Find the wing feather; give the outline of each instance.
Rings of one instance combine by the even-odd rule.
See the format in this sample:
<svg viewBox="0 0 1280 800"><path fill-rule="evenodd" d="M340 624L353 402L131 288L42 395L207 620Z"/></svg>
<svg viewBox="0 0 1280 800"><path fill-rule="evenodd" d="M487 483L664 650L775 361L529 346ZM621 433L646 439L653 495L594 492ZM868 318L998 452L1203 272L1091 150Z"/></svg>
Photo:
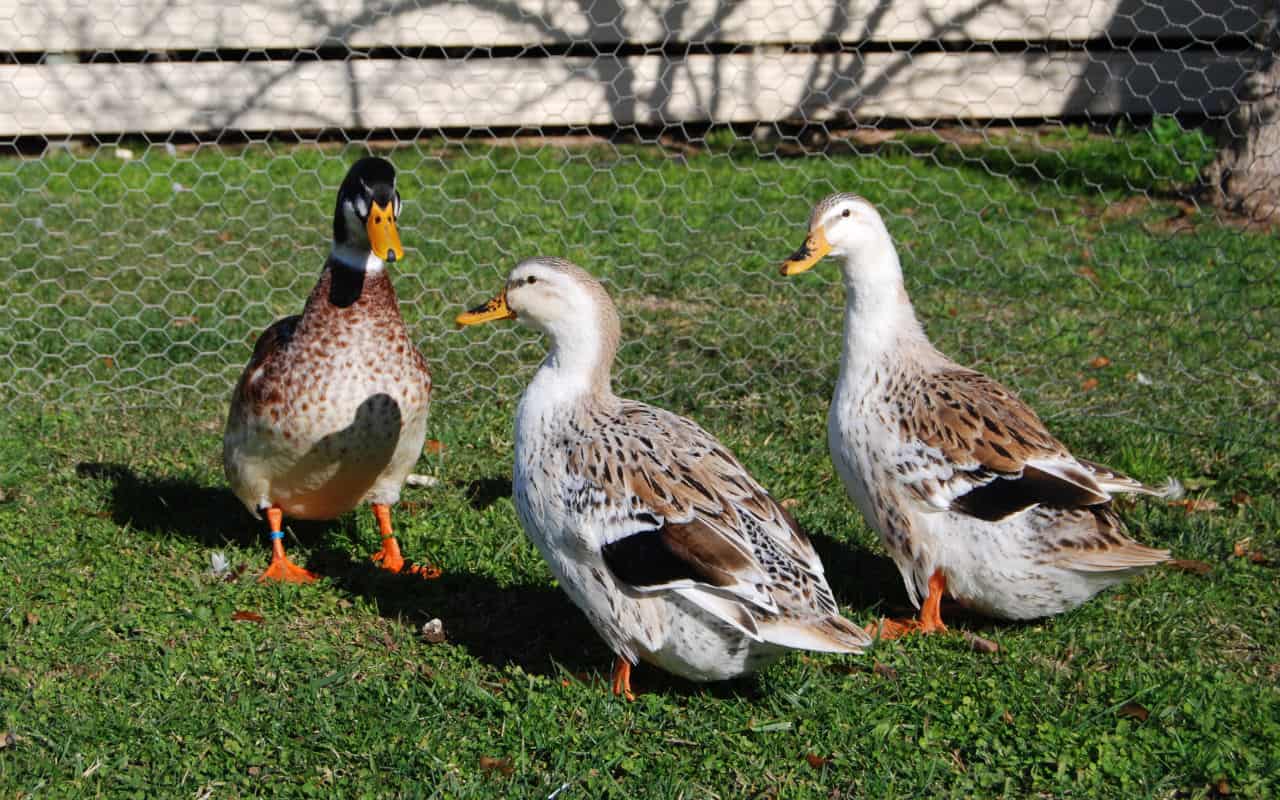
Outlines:
<svg viewBox="0 0 1280 800"><path fill-rule="evenodd" d="M755 619L749 624L742 619L743 614L777 615L782 610L774 576L780 568L817 584L814 591L825 598L830 595L816 551L795 522L720 443L692 421L644 404L624 400L621 409L594 423L602 433L590 437L590 446L571 459L571 469L592 475L614 510L600 549L607 566L617 579L639 592L673 591L753 638L760 638Z"/></svg>
<svg viewBox="0 0 1280 800"><path fill-rule="evenodd" d="M1095 478L1093 470L1077 461L1062 444L1051 435L1035 412L1000 384L976 371L952 368L926 376L914 385L900 424L905 439L916 444L915 452L904 455L904 460L918 463L904 478L912 495L934 510L951 510L993 522L1037 505L1067 508L1104 504L1111 498Z"/></svg>

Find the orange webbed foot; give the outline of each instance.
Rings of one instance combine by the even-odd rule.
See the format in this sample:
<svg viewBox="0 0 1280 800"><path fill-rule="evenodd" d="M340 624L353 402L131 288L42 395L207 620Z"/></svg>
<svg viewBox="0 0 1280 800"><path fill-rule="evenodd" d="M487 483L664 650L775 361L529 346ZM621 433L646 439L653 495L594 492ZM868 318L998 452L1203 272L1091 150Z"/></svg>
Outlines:
<svg viewBox="0 0 1280 800"><path fill-rule="evenodd" d="M900 638L915 633L925 634L947 632L947 628L940 619L935 622L919 619L908 619L898 620L886 618L877 623L872 623L864 628L869 635L888 641Z"/></svg>
<svg viewBox="0 0 1280 800"><path fill-rule="evenodd" d="M293 583L307 583L314 582L317 576L307 570L296 565L290 561L284 550L282 529L283 512L277 505L264 509L271 531L272 560L269 566L258 578L258 582L275 581Z"/></svg>
<svg viewBox="0 0 1280 800"><path fill-rule="evenodd" d="M874 636L878 634L882 640L892 640L914 633L928 634L946 632L947 628L942 621L940 611L941 600L946 591L946 578L941 569L936 569L928 581L928 592L921 607L920 619L899 620L885 619L878 624L873 623L866 628L867 632Z"/></svg>
<svg viewBox="0 0 1280 800"><path fill-rule="evenodd" d="M390 507L384 504L372 504L372 508L382 539L382 548L371 556L371 560L378 564L381 568L397 574L410 575L429 580L437 578L442 574L440 569L433 565L409 565L403 557L397 540L393 533L390 517Z"/></svg>
<svg viewBox="0 0 1280 800"><path fill-rule="evenodd" d="M631 663L623 657L617 657L612 673L611 684L611 690L614 695L623 697L630 702L634 702L636 698L631 689L630 682Z"/></svg>
<svg viewBox="0 0 1280 800"><path fill-rule="evenodd" d="M440 568L430 564L423 565L413 564L405 560L399 550L398 545L389 548L385 542L383 548L371 555L371 560L383 569L398 574L415 576L427 580L439 578L442 574Z"/></svg>
<svg viewBox="0 0 1280 800"><path fill-rule="evenodd" d="M258 578L258 582L275 581L293 583L311 583L317 579L317 575L291 562L286 556L273 557L271 564Z"/></svg>

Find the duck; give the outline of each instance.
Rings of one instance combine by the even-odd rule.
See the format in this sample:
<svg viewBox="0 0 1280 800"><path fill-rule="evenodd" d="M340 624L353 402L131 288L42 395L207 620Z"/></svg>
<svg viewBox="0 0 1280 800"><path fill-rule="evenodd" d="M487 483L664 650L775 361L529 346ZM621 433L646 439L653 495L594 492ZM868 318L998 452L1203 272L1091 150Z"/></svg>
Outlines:
<svg viewBox="0 0 1280 800"><path fill-rule="evenodd" d="M1047 617L1075 609L1101 591L1170 558L1170 551L1144 545L1129 537L1112 501L1124 494L1170 495L1174 487L1154 488L1088 459L1074 456L1014 393L983 373L959 365L930 344L906 291L899 256L882 217L869 201L850 193L835 193L820 201L811 213L804 245L781 264L784 277L804 273L829 255L840 260L846 295L843 350L828 416L828 443L831 459L848 495L891 555L919 618L883 622L882 638L946 631L939 607L944 594L989 617L1018 621Z"/></svg>
<svg viewBox="0 0 1280 800"><path fill-rule="evenodd" d="M352 164L338 190L333 220L333 245L301 314L279 319L262 333L232 393L223 444L224 473L234 494L256 518L266 517L272 550L271 561L258 580L303 583L314 581L317 575L293 563L284 551L282 517L329 521L368 502L381 535L381 548L371 557L383 569L430 579L441 573L434 565L407 563L392 528L391 511L424 446L432 383L428 365L407 331L387 268L405 256L396 221L402 208L392 163L378 157L364 157Z"/></svg>
<svg viewBox="0 0 1280 800"><path fill-rule="evenodd" d="M551 348L520 398L515 416L513 498L519 522L561 587L615 654L611 692L632 700L631 669L641 660L694 682L725 680L757 671L791 649L860 654L871 642L864 630L840 615L818 556L802 529L719 441L691 420L652 405L614 395L610 376L620 340L620 318L608 292L588 271L560 258L536 257L517 263L499 295L457 317L459 327L510 319L539 331L548 339Z"/></svg>

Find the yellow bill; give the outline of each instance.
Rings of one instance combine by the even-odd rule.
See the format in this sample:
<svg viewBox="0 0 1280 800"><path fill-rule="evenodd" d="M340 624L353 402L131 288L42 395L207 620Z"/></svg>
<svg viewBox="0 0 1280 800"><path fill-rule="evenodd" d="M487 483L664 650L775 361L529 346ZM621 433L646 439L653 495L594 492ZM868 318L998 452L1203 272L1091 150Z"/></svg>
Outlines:
<svg viewBox="0 0 1280 800"><path fill-rule="evenodd" d="M393 212L393 202L389 202L385 207L373 202L366 224L371 251L378 257L388 262L394 262L403 259L404 255Z"/></svg>
<svg viewBox="0 0 1280 800"><path fill-rule="evenodd" d="M456 323L459 327L463 327L498 320L512 319L516 318L516 314L507 304L505 291L483 304L461 314L456 319Z"/></svg>
<svg viewBox="0 0 1280 800"><path fill-rule="evenodd" d="M785 276L791 276L804 272L811 268L830 252L832 248L828 242L823 227L819 227L810 232L803 246L782 263L781 274Z"/></svg>

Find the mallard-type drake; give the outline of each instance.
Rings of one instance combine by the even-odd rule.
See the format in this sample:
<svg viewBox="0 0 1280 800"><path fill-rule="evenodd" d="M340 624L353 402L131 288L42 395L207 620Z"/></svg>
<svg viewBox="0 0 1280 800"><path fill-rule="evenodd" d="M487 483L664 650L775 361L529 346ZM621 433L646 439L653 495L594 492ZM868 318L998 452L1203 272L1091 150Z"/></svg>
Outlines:
<svg viewBox="0 0 1280 800"><path fill-rule="evenodd" d="M396 222L401 204L391 163L371 156L354 163L339 188L333 222L334 244L301 315L278 320L262 334L234 390L224 438L224 469L234 493L255 516L265 515L270 527L273 560L259 579L308 583L316 576L291 562L283 549L282 516L313 520L332 519L369 501L382 537L382 548L372 556L384 569L434 577L436 568L406 565L391 527L390 511L424 446L431 386L427 364L407 333L386 266L404 258Z"/></svg>
<svg viewBox="0 0 1280 800"><path fill-rule="evenodd" d="M1118 493L1162 493L1105 467L1074 456L1047 429L1034 412L1005 387L981 373L960 366L930 345L905 290L898 254L880 215L865 199L842 192L825 198L812 212L805 245L782 264L783 275L804 273L828 254L842 258L846 297L843 355L827 421L830 454L847 491L892 556L921 615L917 622L886 625L885 634L945 630L938 606L944 592L986 615L1017 620L1049 616L1077 607L1099 591L1169 557L1169 551L1148 547L1129 538L1110 501Z"/></svg>
<svg viewBox="0 0 1280 800"><path fill-rule="evenodd" d="M637 401L619 398L611 391L611 370L620 337L619 317L604 287L581 268L560 259L533 258L518 263L498 297L458 317L459 326L513 318L547 335L551 348L520 400L515 420L514 499L521 524L562 586L616 655L612 691L631 698L630 671L639 658L695 682L726 679L757 670L791 647L850 654L862 651L871 641L863 631L840 616L815 551L796 523L713 436L688 419Z"/></svg>

